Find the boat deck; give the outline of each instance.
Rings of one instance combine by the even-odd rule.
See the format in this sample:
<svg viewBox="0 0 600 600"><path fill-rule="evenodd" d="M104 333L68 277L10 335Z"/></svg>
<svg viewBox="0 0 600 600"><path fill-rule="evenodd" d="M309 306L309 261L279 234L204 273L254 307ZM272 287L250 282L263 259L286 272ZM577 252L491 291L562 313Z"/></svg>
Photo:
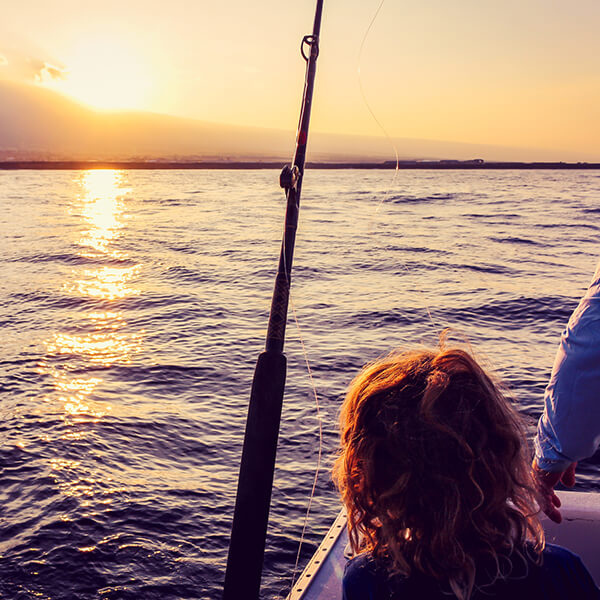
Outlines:
<svg viewBox="0 0 600 600"><path fill-rule="evenodd" d="M564 492L557 492L562 502L561 512L564 520L559 526L544 517L543 521L547 542L558 544L567 548L579 555L590 572L596 583L600 588L600 494L585 492ZM288 600L341 600L341 580L345 565L350 556L345 554L348 543L346 528L346 516L343 510L338 516L311 560L289 594Z"/></svg>

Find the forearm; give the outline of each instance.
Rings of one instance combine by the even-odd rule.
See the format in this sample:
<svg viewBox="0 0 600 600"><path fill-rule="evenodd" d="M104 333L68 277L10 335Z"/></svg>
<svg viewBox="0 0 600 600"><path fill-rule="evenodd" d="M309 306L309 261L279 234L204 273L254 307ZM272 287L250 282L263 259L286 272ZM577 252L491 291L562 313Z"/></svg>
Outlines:
<svg viewBox="0 0 600 600"><path fill-rule="evenodd" d="M543 469L549 471L562 471L570 464L592 455L600 444L600 268L586 294L573 314L561 338L550 380L544 398L545 407L539 422L535 444L536 463Z"/></svg>

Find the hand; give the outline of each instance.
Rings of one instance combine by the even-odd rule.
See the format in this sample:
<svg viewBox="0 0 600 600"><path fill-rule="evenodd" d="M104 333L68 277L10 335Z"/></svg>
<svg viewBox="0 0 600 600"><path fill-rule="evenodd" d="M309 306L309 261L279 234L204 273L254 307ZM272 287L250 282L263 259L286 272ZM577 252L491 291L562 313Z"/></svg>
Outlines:
<svg viewBox="0 0 600 600"><path fill-rule="evenodd" d="M534 460L532 467L532 473L538 493L538 500L543 511L550 519L556 523L560 523L562 520L561 512L557 509L561 506L560 500L554 491L554 487L559 481L568 487L572 487L575 483L575 470L577 463L571 463L567 469L563 471L552 472L541 469Z"/></svg>

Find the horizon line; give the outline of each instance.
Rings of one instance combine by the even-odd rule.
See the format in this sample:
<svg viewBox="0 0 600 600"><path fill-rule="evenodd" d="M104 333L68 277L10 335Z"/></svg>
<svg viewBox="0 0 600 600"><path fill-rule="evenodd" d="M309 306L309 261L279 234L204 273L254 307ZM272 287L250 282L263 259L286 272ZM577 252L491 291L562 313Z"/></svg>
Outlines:
<svg viewBox="0 0 600 600"><path fill-rule="evenodd" d="M237 170L280 169L287 163L283 161L238 160L232 161L226 159L207 161L188 160L178 161L157 159L143 160L91 160L8 160L0 161L0 170L94 170L109 169L132 170L151 170L204 169ZM508 169L535 170L600 170L600 163L577 161L579 162L549 161L486 161L482 159L459 160L455 159L442 159L438 160L364 161L346 161L338 162L310 161L306 163L306 169L414 169L445 170L458 169L463 170Z"/></svg>

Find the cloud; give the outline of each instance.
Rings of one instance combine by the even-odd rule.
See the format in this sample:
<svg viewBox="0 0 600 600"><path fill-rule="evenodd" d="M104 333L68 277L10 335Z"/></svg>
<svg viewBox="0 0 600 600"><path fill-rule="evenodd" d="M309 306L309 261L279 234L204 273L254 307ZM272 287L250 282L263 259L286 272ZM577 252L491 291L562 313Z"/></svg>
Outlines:
<svg viewBox="0 0 600 600"><path fill-rule="evenodd" d="M45 62L41 65L40 61L36 61L38 68L33 77L36 82L41 83L46 83L52 81L64 80L68 73L67 69ZM34 62L32 58L31 62Z"/></svg>
<svg viewBox="0 0 600 600"><path fill-rule="evenodd" d="M63 79L67 76L68 71L62 64L43 49L24 39L17 39L13 36L7 35L0 29L0 73L2 77L21 82L27 82L46 83Z"/></svg>

